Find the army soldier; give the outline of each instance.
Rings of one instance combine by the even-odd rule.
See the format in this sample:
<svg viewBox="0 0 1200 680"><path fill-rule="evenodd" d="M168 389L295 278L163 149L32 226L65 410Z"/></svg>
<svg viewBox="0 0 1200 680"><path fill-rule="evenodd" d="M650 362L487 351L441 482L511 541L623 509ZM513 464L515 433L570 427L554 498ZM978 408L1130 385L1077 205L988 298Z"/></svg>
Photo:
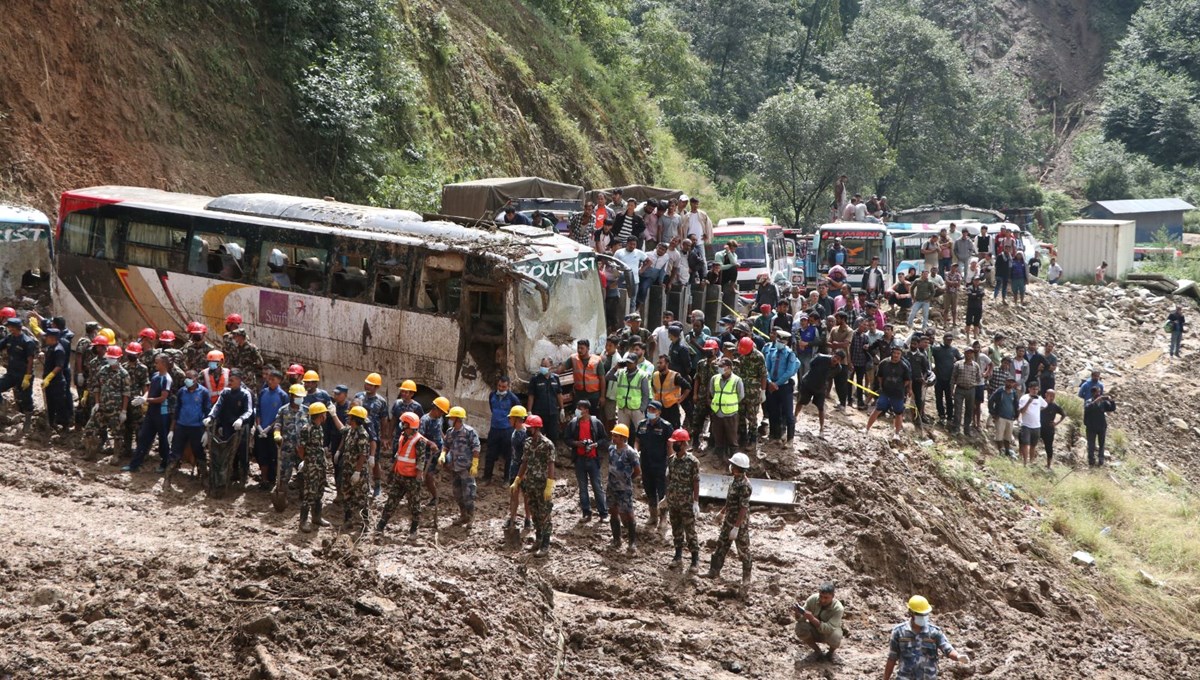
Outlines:
<svg viewBox="0 0 1200 680"><path fill-rule="evenodd" d="M131 392L129 373L119 363L123 353L120 347L107 346L105 357L105 364L96 374L95 404L84 432L84 444L89 458L93 459L103 446L105 436L115 436L126 421ZM103 346L93 343L97 347Z"/></svg>
<svg viewBox="0 0 1200 680"><path fill-rule="evenodd" d="M241 327L243 321L241 315L236 313L231 313L225 319L225 332L222 336L222 349L226 355L232 357L234 354L235 344L234 333L241 329L244 337L244 331ZM253 393L253 388L249 385L248 386ZM232 367L237 367L237 366L231 362Z"/></svg>
<svg viewBox="0 0 1200 680"><path fill-rule="evenodd" d="M555 448L553 442L542 434L544 423L541 417L536 414L526 417L525 424L529 437L524 446L523 460L513 485L514 491L519 484L525 497L535 528L535 539L532 547L535 557L546 557L550 544L553 490L555 483Z"/></svg>
<svg viewBox="0 0 1200 680"><path fill-rule="evenodd" d="M85 324L85 335L78 340L72 358L72 376L79 398L74 418L76 428L82 428L90 412L91 406L91 401L88 389L91 366L94 356L92 349L92 344L97 335L99 324L94 321L90 321Z"/></svg>
<svg viewBox="0 0 1200 680"><path fill-rule="evenodd" d="M140 343L130 342L124 350L124 366L130 377L130 386L131 398L129 405L127 417L123 427L121 457L132 456L132 444L134 435L139 431L146 412L145 404L146 400L145 394L149 385L150 372L142 360L143 351Z"/></svg>
<svg viewBox="0 0 1200 680"><path fill-rule="evenodd" d="M635 479L641 476L640 460L636 451L628 444L630 432L626 424L616 424L610 434L612 441L609 454L609 474L606 492L610 510L610 524L613 537L610 546L615 549L621 546L621 526L623 523L628 533L628 551L631 555L636 552L636 525L633 503L633 484Z"/></svg>
<svg viewBox="0 0 1200 680"><path fill-rule="evenodd" d="M707 578L718 579L729 548L736 542L737 551L742 563L742 583L744 587L751 582L752 560L749 551L749 529L748 516L751 487L746 476L750 463L747 455L739 452L734 454L729 460L731 473L733 477L727 492L725 507L720 511L723 520L716 549L713 554Z"/></svg>
<svg viewBox="0 0 1200 680"><path fill-rule="evenodd" d="M158 338L157 332L153 329L148 327L142 329L139 333L138 339L135 342L141 346L142 352L138 359L146 368L147 376L155 371L154 362L155 351L154 346Z"/></svg>
<svg viewBox="0 0 1200 680"><path fill-rule="evenodd" d="M450 409L447 417L452 425L444 437L444 447L439 459L439 465L450 464L453 475L453 492L461 514L452 524L465 526L469 530L473 520L477 490L476 477L478 473L481 444L477 433L472 427L465 424L466 410L458 405Z"/></svg>
<svg viewBox="0 0 1200 680"><path fill-rule="evenodd" d="M695 404L691 426L691 438L699 443L703 441L703 432L705 424L711 413L709 406L712 397L711 388L712 378L718 374L717 356L719 349L718 340L710 338L703 343L703 357L698 363L693 381L694 389L693 399Z"/></svg>
<svg viewBox="0 0 1200 680"><path fill-rule="evenodd" d="M307 414L303 407L303 403L306 393L302 385L293 385L289 391L289 402L280 409L272 427L274 440L278 449L277 459L276 494L285 495L296 463L297 448L301 440L301 431L308 422Z"/></svg>
<svg viewBox="0 0 1200 680"><path fill-rule="evenodd" d="M348 415L348 423L343 430L341 453L343 460L342 472L343 476L342 489L344 504L344 528L349 529L352 525L352 515L357 515L357 521L361 523L361 531L365 533L369 526L370 496L369 490L370 480L370 468L368 464L370 449L370 438L365 426L368 416L366 409L357 405L350 408Z"/></svg>
<svg viewBox="0 0 1200 680"><path fill-rule="evenodd" d="M423 473L430 458L436 456L438 452L436 445L419 433L420 417L414 411L405 411L398 417L401 430L397 443L395 462L393 466L385 504L381 518L376 526L376 532L382 534L388 522L402 500L406 500L411 517L408 538L415 538L419 524L421 510L420 497L423 484Z"/></svg>
<svg viewBox="0 0 1200 680"><path fill-rule="evenodd" d="M325 444L325 433L324 422L328 417L328 408L324 403L316 402L307 407L308 421L301 428L300 440L296 447L296 455L300 461L301 489L300 532L312 532L314 527L326 527L330 524L321 517L323 494L326 483L328 454ZM312 524L308 523L311 510Z"/></svg>
<svg viewBox="0 0 1200 680"><path fill-rule="evenodd" d="M698 569L699 551L695 522L699 512L699 461L688 452L689 433L681 428L674 431L670 438L672 453L668 461L666 502L669 515L675 552L669 568L678 570L681 566L682 550L685 540L691 556L690 573Z"/></svg>
<svg viewBox="0 0 1200 680"><path fill-rule="evenodd" d="M747 336L738 340L737 351L741 358L740 365L736 369L737 375L742 378L745 390L744 396L740 402L738 441L741 446L757 446L759 417L765 391L766 377L765 357L755 346L753 339Z"/></svg>
<svg viewBox="0 0 1200 680"><path fill-rule="evenodd" d="M195 370L198 374L207 367L207 354L215 348L204 339L208 329L205 325L198 322L192 321L187 326L190 342L183 350L183 370Z"/></svg>
<svg viewBox="0 0 1200 680"><path fill-rule="evenodd" d="M244 381L253 394L257 394L264 361L260 349L248 340L245 329L240 327L226 333L225 353L227 367L240 369L245 377Z"/></svg>

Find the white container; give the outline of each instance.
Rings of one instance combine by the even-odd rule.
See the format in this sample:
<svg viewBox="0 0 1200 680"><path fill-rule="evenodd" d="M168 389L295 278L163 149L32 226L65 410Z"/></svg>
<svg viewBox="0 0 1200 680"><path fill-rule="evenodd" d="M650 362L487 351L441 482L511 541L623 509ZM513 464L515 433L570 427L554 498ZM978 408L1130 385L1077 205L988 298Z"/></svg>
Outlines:
<svg viewBox="0 0 1200 680"><path fill-rule="evenodd" d="M1118 279L1132 267L1136 234L1136 223L1132 221L1115 220L1081 219L1061 223L1058 230L1057 261L1064 271L1064 278L1093 277L1096 269L1102 262L1108 262L1107 275L1108 280Z"/></svg>

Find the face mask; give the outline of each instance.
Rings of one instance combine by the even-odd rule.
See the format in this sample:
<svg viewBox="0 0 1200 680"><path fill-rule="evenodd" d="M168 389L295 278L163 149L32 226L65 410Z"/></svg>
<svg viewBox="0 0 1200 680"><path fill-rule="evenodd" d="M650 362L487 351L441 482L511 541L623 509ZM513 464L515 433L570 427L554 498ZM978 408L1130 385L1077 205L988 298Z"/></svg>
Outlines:
<svg viewBox="0 0 1200 680"><path fill-rule="evenodd" d="M219 364L215 361L209 361L208 364L209 369L215 370L217 369Z"/></svg>
<svg viewBox="0 0 1200 680"><path fill-rule="evenodd" d="M303 397L294 397L293 399L293 403L298 405L302 404L303 400Z"/></svg>
<svg viewBox="0 0 1200 680"><path fill-rule="evenodd" d="M652 421L657 419L659 414L655 413L647 413L646 416L647 419Z"/></svg>
<svg viewBox="0 0 1200 680"><path fill-rule="evenodd" d="M574 412L575 417L577 418L582 417L582 411L578 409L577 408Z"/></svg>
<svg viewBox="0 0 1200 680"><path fill-rule="evenodd" d="M498 390L497 393L500 396L505 396L508 394L508 390Z"/></svg>
<svg viewBox="0 0 1200 680"><path fill-rule="evenodd" d="M539 373L542 375L547 375L549 371L549 367L541 366L543 367L539 367Z"/></svg>
<svg viewBox="0 0 1200 680"><path fill-rule="evenodd" d="M913 623L919 626L924 627L928 625L928 615L913 615Z"/></svg>
<svg viewBox="0 0 1200 680"><path fill-rule="evenodd" d="M194 386L195 385L195 381L193 379L189 378L185 378L184 383L185 387L190 388Z"/></svg>
<svg viewBox="0 0 1200 680"><path fill-rule="evenodd" d="M780 341L776 341L775 344L777 348L782 350L786 348L786 344L784 342Z"/></svg>
<svg viewBox="0 0 1200 680"><path fill-rule="evenodd" d="M107 358L106 360L108 365L111 366L115 366L117 365L119 360L115 358Z"/></svg>

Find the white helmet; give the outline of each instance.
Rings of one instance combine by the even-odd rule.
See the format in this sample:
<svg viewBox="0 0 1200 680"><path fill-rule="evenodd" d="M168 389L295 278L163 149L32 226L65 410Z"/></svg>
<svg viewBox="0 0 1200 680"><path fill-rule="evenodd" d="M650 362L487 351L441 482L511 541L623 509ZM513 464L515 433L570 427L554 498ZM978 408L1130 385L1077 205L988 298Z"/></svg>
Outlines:
<svg viewBox="0 0 1200 680"><path fill-rule="evenodd" d="M729 459L729 463L744 470L748 470L750 466L750 462L748 456L744 453L734 453L734 455Z"/></svg>

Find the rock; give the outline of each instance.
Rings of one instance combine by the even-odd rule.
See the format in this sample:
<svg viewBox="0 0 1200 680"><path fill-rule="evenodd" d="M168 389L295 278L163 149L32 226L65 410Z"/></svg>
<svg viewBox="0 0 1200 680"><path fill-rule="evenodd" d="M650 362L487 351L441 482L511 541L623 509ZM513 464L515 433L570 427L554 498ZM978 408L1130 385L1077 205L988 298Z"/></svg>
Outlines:
<svg viewBox="0 0 1200 680"><path fill-rule="evenodd" d="M132 635L132 627L122 619L103 618L86 625L81 635L92 644L98 641L108 641L126 639Z"/></svg>
<svg viewBox="0 0 1200 680"><path fill-rule="evenodd" d="M1175 417L1170 418L1170 423L1177 429L1181 431L1186 432L1190 430L1189 426L1187 422L1181 418Z"/></svg>
<svg viewBox="0 0 1200 680"><path fill-rule="evenodd" d="M1095 562L1095 557L1084 551L1078 551L1072 554L1071 559L1074 562L1089 567L1094 566Z"/></svg>
<svg viewBox="0 0 1200 680"><path fill-rule="evenodd" d="M41 606L53 604L64 599L64 592L59 588L52 585L40 586L35 590L32 596L32 601L34 605Z"/></svg>
<svg viewBox="0 0 1200 680"><path fill-rule="evenodd" d="M736 660L727 660L722 662L722 668L734 674L740 674L743 669L742 665Z"/></svg>
<svg viewBox="0 0 1200 680"><path fill-rule="evenodd" d="M479 637L487 637L491 634L487 623L476 611L472 610L467 618L467 624Z"/></svg>
<svg viewBox="0 0 1200 680"><path fill-rule="evenodd" d="M391 615L397 609L396 605L390 600L372 595L364 595L355 600L355 607L364 613L379 616Z"/></svg>
<svg viewBox="0 0 1200 680"><path fill-rule="evenodd" d="M1142 583L1157 588L1165 585L1163 582L1156 579L1147 572L1143 570L1138 570L1138 576Z"/></svg>
<svg viewBox="0 0 1200 680"><path fill-rule="evenodd" d="M243 625L242 629L245 634L253 636L260 635L269 636L278 631L279 625L277 620L273 614L266 614Z"/></svg>

